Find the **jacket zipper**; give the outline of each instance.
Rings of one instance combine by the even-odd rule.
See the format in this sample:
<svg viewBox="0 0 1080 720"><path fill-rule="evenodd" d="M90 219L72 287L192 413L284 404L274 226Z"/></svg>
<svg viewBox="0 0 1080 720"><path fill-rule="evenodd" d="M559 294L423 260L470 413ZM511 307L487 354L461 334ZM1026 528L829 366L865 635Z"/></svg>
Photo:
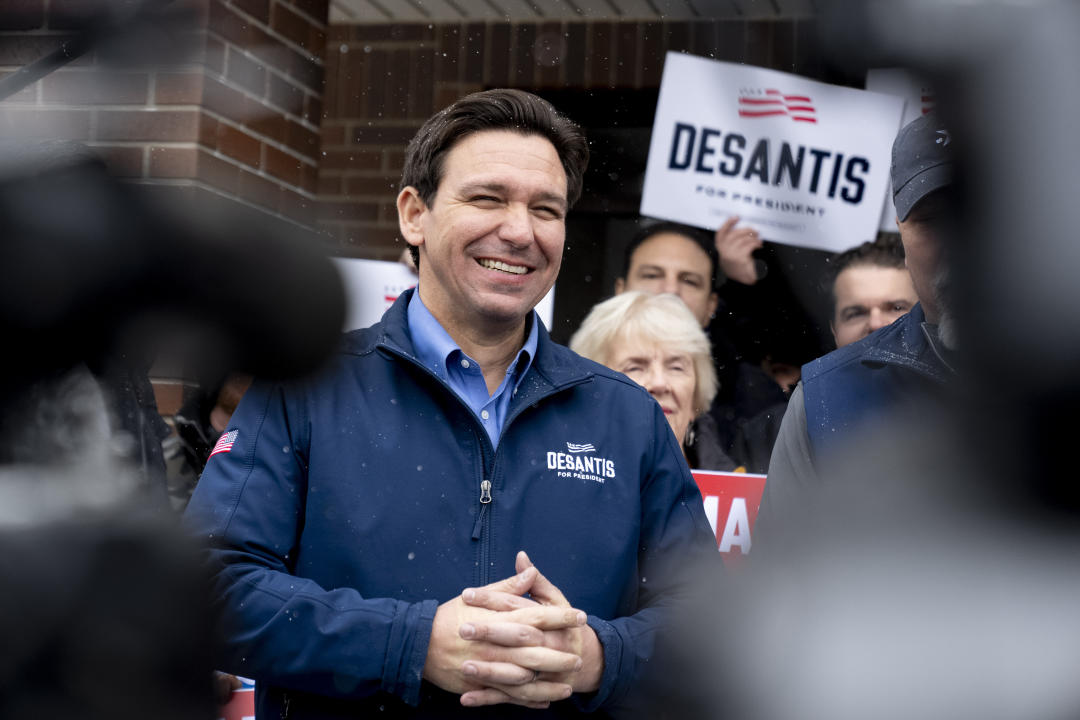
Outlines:
<svg viewBox="0 0 1080 720"><path fill-rule="evenodd" d="M474 524L472 535L472 540L480 540L482 533L482 525L487 513L487 509L492 501L491 489L492 485L491 480L483 479L480 485L480 500L481 506Z"/></svg>

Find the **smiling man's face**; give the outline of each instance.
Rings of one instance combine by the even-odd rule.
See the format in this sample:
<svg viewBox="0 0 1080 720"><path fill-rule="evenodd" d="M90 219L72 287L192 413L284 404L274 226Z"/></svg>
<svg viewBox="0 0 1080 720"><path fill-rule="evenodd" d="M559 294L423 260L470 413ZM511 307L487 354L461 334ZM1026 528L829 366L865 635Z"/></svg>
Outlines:
<svg viewBox="0 0 1080 720"><path fill-rule="evenodd" d="M456 143L444 159L442 179L429 207L407 187L399 198L399 219L406 241L420 249L419 290L423 303L452 335L464 328L499 330L521 323L552 286L560 268L564 245L567 186L566 175L554 146L546 138L504 130L484 130L470 135Z"/></svg>

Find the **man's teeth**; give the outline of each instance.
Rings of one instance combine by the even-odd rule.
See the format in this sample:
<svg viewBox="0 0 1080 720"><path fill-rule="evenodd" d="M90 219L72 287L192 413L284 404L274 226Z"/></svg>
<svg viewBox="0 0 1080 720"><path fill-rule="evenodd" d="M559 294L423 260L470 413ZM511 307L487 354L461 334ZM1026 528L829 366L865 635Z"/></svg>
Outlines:
<svg viewBox="0 0 1080 720"><path fill-rule="evenodd" d="M507 264L501 261L489 259L481 259L477 261L484 267L490 269L494 269L518 275L524 274L528 271L528 267Z"/></svg>

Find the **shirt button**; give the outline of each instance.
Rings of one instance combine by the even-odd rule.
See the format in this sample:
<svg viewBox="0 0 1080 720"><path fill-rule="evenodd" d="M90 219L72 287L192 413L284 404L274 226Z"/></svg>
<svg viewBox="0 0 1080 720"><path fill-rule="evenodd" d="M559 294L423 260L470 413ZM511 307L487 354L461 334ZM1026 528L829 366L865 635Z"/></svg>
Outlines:
<svg viewBox="0 0 1080 720"><path fill-rule="evenodd" d="M487 420L489 419L490 415L488 411L484 409L481 413L481 415L482 419Z"/></svg>
<svg viewBox="0 0 1080 720"><path fill-rule="evenodd" d="M469 369L470 365L469 361L466 359L462 359L460 362L461 367L465 369Z"/></svg>

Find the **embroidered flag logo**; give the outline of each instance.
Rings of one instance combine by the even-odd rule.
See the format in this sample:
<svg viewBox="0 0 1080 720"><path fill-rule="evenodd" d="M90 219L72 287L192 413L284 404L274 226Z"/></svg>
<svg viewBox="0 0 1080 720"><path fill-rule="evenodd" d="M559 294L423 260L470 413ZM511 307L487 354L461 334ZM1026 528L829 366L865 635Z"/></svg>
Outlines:
<svg viewBox="0 0 1080 720"><path fill-rule="evenodd" d="M816 112L810 97L801 95L786 95L775 89L767 89L755 91L746 91L738 97L739 117L756 118L775 116L789 116L793 121L802 122L817 123Z"/></svg>
<svg viewBox="0 0 1080 720"><path fill-rule="evenodd" d="M219 453L226 453L230 452L235 442L238 435L238 430L232 430L221 435L219 439L208 457L211 457Z"/></svg>
<svg viewBox="0 0 1080 720"><path fill-rule="evenodd" d="M572 453L595 452L596 450L593 444L575 444L567 442L566 444L569 452Z"/></svg>

